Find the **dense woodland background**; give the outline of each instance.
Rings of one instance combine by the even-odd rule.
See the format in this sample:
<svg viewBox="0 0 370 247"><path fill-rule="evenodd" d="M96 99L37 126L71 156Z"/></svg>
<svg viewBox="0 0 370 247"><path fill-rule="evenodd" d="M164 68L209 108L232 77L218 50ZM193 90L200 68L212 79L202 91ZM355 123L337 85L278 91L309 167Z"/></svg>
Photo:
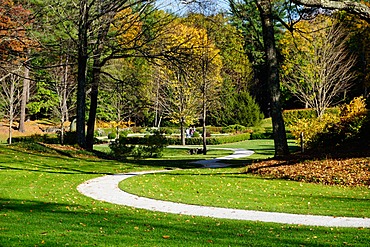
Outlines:
<svg viewBox="0 0 370 247"><path fill-rule="evenodd" d="M23 1L0 0L0 53L1 113L4 121L21 132L25 131L24 121L47 119L59 124L62 134L72 120L76 119L77 141L81 147L92 148L97 122L114 122L121 128L134 126L153 127L172 126L181 127L183 136L185 127L202 126L205 138L207 126L226 126L231 125L254 126L259 124L263 117L272 117L277 155L286 152L285 130L281 110L313 107L320 119L328 108L351 102L356 97L368 97L370 82L370 28L368 20L362 15L329 8L307 7L288 1L239 1L233 0L221 2L208 0L172 2L135 0L117 1L82 0L78 1L54 0L39 1L35 0ZM363 2L362 6L369 6L368 2ZM308 5L304 1L296 1Z"/></svg>

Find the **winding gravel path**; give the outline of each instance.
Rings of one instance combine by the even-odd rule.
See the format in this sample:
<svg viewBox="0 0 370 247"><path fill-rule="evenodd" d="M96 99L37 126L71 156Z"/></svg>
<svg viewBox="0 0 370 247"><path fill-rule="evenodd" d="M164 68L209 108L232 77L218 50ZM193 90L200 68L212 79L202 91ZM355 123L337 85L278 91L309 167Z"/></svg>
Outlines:
<svg viewBox="0 0 370 247"><path fill-rule="evenodd" d="M150 173L168 172L167 169L162 171L133 172L125 174L109 175L89 180L78 186L78 191L83 194L94 199L121 205L154 211L169 213L198 216L229 219L268 222L287 224L294 224L315 226L338 227L359 227L370 228L370 218L337 217L325 216L303 215L283 213L277 213L245 210L221 208L204 206L192 205L171 202L151 199L134 195L121 190L118 186L119 182L134 176ZM249 156L254 152L242 149L233 149L235 154L228 156L212 160L197 161L196 163L208 167L225 167L227 164L219 162L220 161Z"/></svg>

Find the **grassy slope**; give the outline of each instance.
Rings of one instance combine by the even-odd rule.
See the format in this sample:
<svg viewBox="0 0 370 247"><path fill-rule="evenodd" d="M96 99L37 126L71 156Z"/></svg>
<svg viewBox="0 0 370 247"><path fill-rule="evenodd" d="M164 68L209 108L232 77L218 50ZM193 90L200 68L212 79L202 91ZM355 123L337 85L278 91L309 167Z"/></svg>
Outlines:
<svg viewBox="0 0 370 247"><path fill-rule="evenodd" d="M310 227L227 220L223 220L158 213L114 205L90 199L78 193L76 189L77 185L91 178L105 174L137 170L162 168L160 162L148 163L153 165L144 166L143 164L125 163L99 159L92 157L72 157L67 153L34 153L28 150L10 149L4 146L0 146L0 246L158 246L297 246L301 245L320 246L331 246L348 244L360 246L366 246L370 237L370 229L353 229Z"/></svg>

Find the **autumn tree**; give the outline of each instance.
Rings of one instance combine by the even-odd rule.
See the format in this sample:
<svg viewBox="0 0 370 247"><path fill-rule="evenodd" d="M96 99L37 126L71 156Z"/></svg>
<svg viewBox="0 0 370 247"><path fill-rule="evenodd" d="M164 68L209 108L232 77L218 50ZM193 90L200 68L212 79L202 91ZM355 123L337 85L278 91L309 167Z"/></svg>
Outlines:
<svg viewBox="0 0 370 247"><path fill-rule="evenodd" d="M7 63L19 64L24 63L24 69L19 72L23 78L23 87L21 105L21 110L19 126L19 131L24 132L24 127L26 104L28 100L29 88L29 68L26 64L28 59L29 49L37 43L31 39L28 33L28 29L32 20L30 11L22 6L19 2L15 3L11 0L1 0L0 3L0 66L5 70L8 66L4 65Z"/></svg>
<svg viewBox="0 0 370 247"><path fill-rule="evenodd" d="M233 118L233 111L230 106L233 95L243 91L247 91L252 89L254 85L253 76L253 70L252 65L245 53L244 49L245 43L241 31L234 26L230 24L230 19L220 13L209 15L204 15L200 13L191 13L186 17L186 21L201 28L205 29L209 38L214 44L219 51L219 55L221 59L222 63L221 71L222 83L220 86L220 91L217 95L217 101L213 101L211 107L208 107L208 118L207 124L211 124L220 126L229 123L228 119Z"/></svg>
<svg viewBox="0 0 370 247"><path fill-rule="evenodd" d="M303 103L316 110L318 117L321 117L326 109L331 106L336 97L341 93L349 89L354 78L354 73L353 68L356 62L356 58L349 54L347 47L348 35L344 34L344 29L327 17L322 16L310 21L303 21L296 25L294 34L286 33L285 38L281 40L285 47L282 51L285 56L285 61L283 67L285 69L286 79L283 84Z"/></svg>
<svg viewBox="0 0 370 247"><path fill-rule="evenodd" d="M344 13L340 11L344 11L348 14L345 22L349 25L353 26L352 32L354 29L358 33L353 36L351 42L359 45L358 55L361 62L357 67L362 69L358 71L360 78L362 77L362 84L364 88L364 94L366 95L368 91L367 90L370 84L370 76L368 75L369 71L368 65L370 60L369 56L370 52L368 50L368 42L369 37L367 35L368 31L368 27L370 23L370 5L369 1L342 1L344 0L336 1L332 0L328 1L318 0L293 0L293 2L299 5L304 6L305 9L326 9L335 12ZM355 38L357 41L353 42Z"/></svg>
<svg viewBox="0 0 370 247"><path fill-rule="evenodd" d="M183 24L180 19L171 23L163 31L163 35L155 42L158 42L158 47L169 59L159 61L155 70L156 72L154 80L159 83L156 92L159 96L156 100L161 107L163 113L167 116L174 122L180 124L182 144L185 144L184 127L192 124L198 119L199 107L199 100L201 96L198 89L201 82L197 78L200 68L197 60L201 55L202 45L201 41L206 35L205 30L198 29L194 27Z"/></svg>
<svg viewBox="0 0 370 247"><path fill-rule="evenodd" d="M216 45L217 36L216 34L217 24L211 23L217 18L212 18L215 12L213 8L213 2L208 0L202 0L198 1L191 1L189 4L190 9L189 14L188 21L190 21L194 27L205 30L205 33L199 39L200 44L199 55L193 62L198 67L199 89L201 97L201 112L202 128L203 150L203 154L207 154L207 147L206 142L207 130L206 126L208 113L211 108L216 108L218 99L220 95L222 79L221 77L222 61L219 50Z"/></svg>
<svg viewBox="0 0 370 247"><path fill-rule="evenodd" d="M201 82L199 90L200 89L202 100L202 126L203 148L203 154L205 155L207 152L206 138L207 134L206 124L207 118L207 113L209 109L213 106L215 102L218 98L221 86L221 79L220 75L222 64L222 62L219 55L219 51L208 37L202 37L202 44L201 55L198 60L194 61L199 63L198 66L200 67L199 76Z"/></svg>
<svg viewBox="0 0 370 247"><path fill-rule="evenodd" d="M193 124L198 120L199 106L199 93L197 93L194 78L190 75L182 70L178 69L169 70L167 71L165 77L163 71L161 72L162 76L161 81L161 85L159 89L159 97L158 101L160 105L162 112L171 122L175 123L180 124L180 128L181 138L182 145L185 145L185 134L184 136L185 127Z"/></svg>
<svg viewBox="0 0 370 247"><path fill-rule="evenodd" d="M32 40L28 37L27 32L27 26L30 21L30 11L23 8L21 4L16 4L11 0L0 0L0 65L5 61L12 57L19 57L23 55L27 50Z"/></svg>

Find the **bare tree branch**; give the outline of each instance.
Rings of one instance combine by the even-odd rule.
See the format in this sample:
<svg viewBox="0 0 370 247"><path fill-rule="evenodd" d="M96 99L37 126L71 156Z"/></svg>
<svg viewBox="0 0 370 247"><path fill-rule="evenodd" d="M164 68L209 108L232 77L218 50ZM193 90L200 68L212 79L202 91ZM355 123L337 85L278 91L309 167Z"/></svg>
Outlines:
<svg viewBox="0 0 370 247"><path fill-rule="evenodd" d="M346 0L292 0L293 2L297 4L302 5L309 7L315 7L334 10L343 10L349 13L354 14L360 18L370 23L370 7L363 3L354 1Z"/></svg>

